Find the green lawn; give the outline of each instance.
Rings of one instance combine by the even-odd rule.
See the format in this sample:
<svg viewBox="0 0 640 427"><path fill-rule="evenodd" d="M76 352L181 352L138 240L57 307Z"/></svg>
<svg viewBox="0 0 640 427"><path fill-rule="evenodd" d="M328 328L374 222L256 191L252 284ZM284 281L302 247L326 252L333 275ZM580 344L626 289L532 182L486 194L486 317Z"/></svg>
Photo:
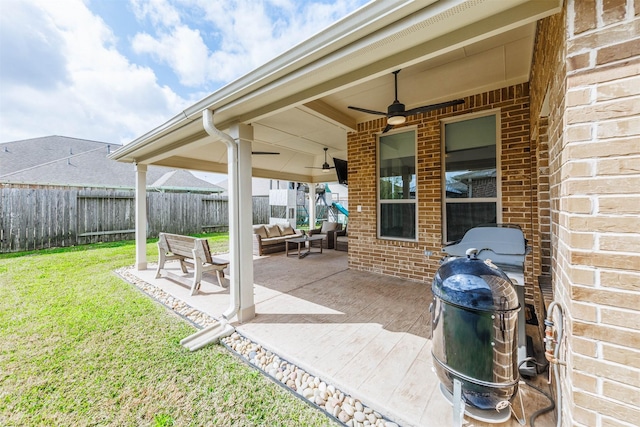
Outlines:
<svg viewBox="0 0 640 427"><path fill-rule="evenodd" d="M131 241L0 256L0 426L83 426L87 425L136 426L201 426L210 425L267 426L334 425L329 419L240 361L219 344L191 353L179 345L180 339L194 332L194 327L142 293L113 273L116 268L134 264L135 248ZM225 251L228 237L222 233L208 236L213 252ZM148 260L153 261L158 257L154 241L147 245Z"/></svg>

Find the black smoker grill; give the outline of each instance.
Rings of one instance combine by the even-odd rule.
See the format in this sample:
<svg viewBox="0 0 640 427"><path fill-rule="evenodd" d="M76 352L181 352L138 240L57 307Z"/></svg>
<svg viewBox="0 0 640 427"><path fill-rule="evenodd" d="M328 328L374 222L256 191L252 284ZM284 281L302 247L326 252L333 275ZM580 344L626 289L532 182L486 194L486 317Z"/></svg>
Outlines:
<svg viewBox="0 0 640 427"><path fill-rule="evenodd" d="M473 228L466 233L462 240L443 249L450 257L444 259L433 280L432 334L434 366L445 393L453 394L456 381L460 389L457 396L481 411L503 408L515 395L519 378L518 365L521 342L524 346L523 359L526 355L526 335L520 340L520 332L524 335L523 303L524 291L524 258L528 250L521 229L512 227L492 226Z"/></svg>
<svg viewBox="0 0 640 427"><path fill-rule="evenodd" d="M532 354L532 349L527 350L527 339L525 329L525 313L524 268L525 257L531 250L520 227L513 225L501 224L475 227L467 231L461 240L457 242L444 247L443 251L451 257L445 258L444 262L456 257L465 257L466 251L471 248L477 249L477 257L483 260L489 260L503 271L509 278L515 287L519 302L522 308L519 313L518 320L518 359L519 363ZM533 377L537 374L534 364L525 363L520 366L520 374Z"/></svg>

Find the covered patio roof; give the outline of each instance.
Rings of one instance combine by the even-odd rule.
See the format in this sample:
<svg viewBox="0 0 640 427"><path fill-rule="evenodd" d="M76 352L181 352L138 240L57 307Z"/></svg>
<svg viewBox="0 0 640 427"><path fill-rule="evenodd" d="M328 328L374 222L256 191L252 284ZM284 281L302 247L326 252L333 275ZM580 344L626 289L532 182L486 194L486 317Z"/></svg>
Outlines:
<svg viewBox="0 0 640 427"><path fill-rule="evenodd" d="M109 157L118 161L223 173L227 172L226 146L208 135L203 126L202 111L213 110L215 127L224 131L234 124L252 125L253 131L252 151L273 151L281 154L268 156L253 155L252 176L302 182L325 182L328 176L310 166L320 167L324 161L324 146L332 157L347 159L347 133L355 130L358 123L382 117L348 109L349 104L383 112L394 99L393 71L399 69L398 96L408 109L423 105L441 102L528 81L531 63L536 21L560 10L562 0L517 0L509 1L477 0L448 0L416 2L401 0L369 4L257 69L231 83L183 111L167 122L121 148Z"/></svg>

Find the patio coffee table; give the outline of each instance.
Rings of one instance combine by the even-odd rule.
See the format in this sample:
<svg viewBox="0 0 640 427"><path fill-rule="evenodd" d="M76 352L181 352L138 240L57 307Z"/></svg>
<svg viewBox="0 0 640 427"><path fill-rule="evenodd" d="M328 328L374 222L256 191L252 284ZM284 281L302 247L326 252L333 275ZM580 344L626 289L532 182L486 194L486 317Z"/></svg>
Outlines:
<svg viewBox="0 0 640 427"><path fill-rule="evenodd" d="M285 246L286 250L285 251L287 257L289 254L290 245L296 244L298 252L298 258L303 258L310 254L312 247L319 247L320 250L319 253L322 253L322 244L323 236L315 235L317 236L307 236L296 238L286 240ZM306 252L301 252L301 249L304 247L308 248ZM306 244L308 241L308 245Z"/></svg>

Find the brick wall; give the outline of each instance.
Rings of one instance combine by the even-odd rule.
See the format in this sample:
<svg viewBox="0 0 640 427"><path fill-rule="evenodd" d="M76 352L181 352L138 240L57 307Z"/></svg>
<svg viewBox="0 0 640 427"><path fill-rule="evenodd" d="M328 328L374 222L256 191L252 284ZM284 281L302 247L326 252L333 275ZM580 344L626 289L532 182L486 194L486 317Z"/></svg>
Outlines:
<svg viewBox="0 0 640 427"><path fill-rule="evenodd" d="M521 225L527 239L533 235L532 177L536 172L532 169L529 130L529 84L521 84L465 98L465 104L439 111L410 117L405 126L416 128L417 137L417 167L418 242L406 242L377 239L376 194L376 134L382 131L386 123L385 118L360 124L357 131L348 135L349 182L350 186L349 196L350 210L349 227L352 232L349 243L349 264L351 268L401 277L430 284L439 265L442 245L441 144L441 119L476 112L496 109L500 110L502 143L502 222ZM532 284L533 256L529 256L525 267L527 284ZM429 257L424 256L424 250L436 251L436 255ZM357 206L361 206L361 212L357 212Z"/></svg>
<svg viewBox="0 0 640 427"><path fill-rule="evenodd" d="M550 208L549 167L548 136L548 118L544 117L539 120L537 128L538 132L538 136L535 142L536 150L534 163L537 167L537 184L536 188L537 194L538 222L536 237L536 242L540 249L540 270L533 273L547 276L551 276L551 256L552 252L551 239L551 212Z"/></svg>
<svg viewBox="0 0 640 427"><path fill-rule="evenodd" d="M542 134L547 123L552 256L551 269L555 299L563 303L567 336L562 354L568 366L560 368L564 398L562 402L564 425L591 426L636 425L640 415L640 250L640 100L640 0L575 0L566 2L564 13L540 21L531 77L531 134ZM546 94L549 105L548 111L543 113L542 104Z"/></svg>
<svg viewBox="0 0 640 427"><path fill-rule="evenodd" d="M580 410L574 419L586 425L610 425L620 421L635 425L640 417L640 214L640 3L621 0L599 0L591 2L571 2L568 7L569 15L574 18L567 23L567 91L565 116L567 131L564 144L567 161L561 164L560 175L563 181L560 221L566 228L566 261L561 270L577 270L581 275L568 275L565 286L569 289L572 301L570 325L573 340L570 359L571 379L579 378L581 387L573 387L573 402Z"/></svg>
<svg viewBox="0 0 640 427"><path fill-rule="evenodd" d="M531 121L531 133L537 148L535 161L539 176L537 191L539 228L534 244L540 245L540 275L552 279L545 282L557 281L555 266L562 255L558 250L558 214L560 179L557 169L561 156L562 140L564 136L563 122L566 80L566 9L561 12L538 22L530 79ZM564 402L570 402L557 405L564 413L563 417L565 421L570 419L571 397L569 393L572 387L565 387ZM556 286L549 298L559 300L566 304L571 303L564 288ZM537 295L536 305L539 318L546 315L541 299L542 295ZM549 249L547 254L543 249L543 240ZM544 325L540 318L539 329L543 329Z"/></svg>

